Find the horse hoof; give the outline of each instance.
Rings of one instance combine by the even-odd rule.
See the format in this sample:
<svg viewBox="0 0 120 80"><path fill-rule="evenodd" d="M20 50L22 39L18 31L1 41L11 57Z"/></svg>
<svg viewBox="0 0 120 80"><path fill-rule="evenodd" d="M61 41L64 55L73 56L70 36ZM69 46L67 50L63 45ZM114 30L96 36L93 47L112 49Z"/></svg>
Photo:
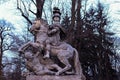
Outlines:
<svg viewBox="0 0 120 80"><path fill-rule="evenodd" d="M18 50L19 53L24 53L24 51L22 50Z"/></svg>

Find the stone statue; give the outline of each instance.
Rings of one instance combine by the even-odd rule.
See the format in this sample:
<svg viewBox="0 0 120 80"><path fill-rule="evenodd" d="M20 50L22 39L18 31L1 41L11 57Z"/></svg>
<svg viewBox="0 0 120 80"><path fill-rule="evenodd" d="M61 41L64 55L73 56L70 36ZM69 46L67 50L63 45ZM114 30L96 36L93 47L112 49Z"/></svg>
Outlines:
<svg viewBox="0 0 120 80"><path fill-rule="evenodd" d="M65 32L63 28L61 27L60 22L60 16L61 14L59 9L55 7L53 13L54 14L53 19L53 24L49 26L48 33L49 38L46 42L47 46L45 47L47 48L46 51L46 56L45 54L44 58L49 58L50 54L49 56L50 52L50 45L56 46L54 45L59 45L61 40L65 37Z"/></svg>
<svg viewBox="0 0 120 80"><path fill-rule="evenodd" d="M33 23L31 29L30 27L30 32L34 35L35 39L35 41L33 42L29 42L25 44L21 47L19 48L19 52L23 54L25 54L24 55L26 59L26 63L28 70L32 72L33 74L40 75L47 75L45 74L56 75L69 74L68 70L74 70L74 72L73 73L80 76L81 80L85 80L85 78L82 72L81 64L80 63L78 53L76 49L74 48L69 44L63 41L62 42L61 34L65 36L64 30L62 28L60 24L60 17L61 13L60 13L58 8L54 8L53 14L54 13L53 19L54 23L52 25L48 25L48 24L45 20L41 19L36 19ZM60 62L66 66L62 67L55 62L50 58L50 54L52 56L54 56L59 59ZM69 60L72 60L74 64L75 65L70 64Z"/></svg>

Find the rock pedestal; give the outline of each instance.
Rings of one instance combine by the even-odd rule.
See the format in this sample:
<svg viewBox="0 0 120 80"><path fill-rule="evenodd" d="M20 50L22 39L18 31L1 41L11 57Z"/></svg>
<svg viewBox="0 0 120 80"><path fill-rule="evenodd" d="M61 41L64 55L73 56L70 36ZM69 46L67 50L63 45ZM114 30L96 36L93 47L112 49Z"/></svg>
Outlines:
<svg viewBox="0 0 120 80"><path fill-rule="evenodd" d="M40 76L30 75L26 77L26 80L82 80L79 78L81 77L76 75L72 75L60 76L54 76L48 75Z"/></svg>

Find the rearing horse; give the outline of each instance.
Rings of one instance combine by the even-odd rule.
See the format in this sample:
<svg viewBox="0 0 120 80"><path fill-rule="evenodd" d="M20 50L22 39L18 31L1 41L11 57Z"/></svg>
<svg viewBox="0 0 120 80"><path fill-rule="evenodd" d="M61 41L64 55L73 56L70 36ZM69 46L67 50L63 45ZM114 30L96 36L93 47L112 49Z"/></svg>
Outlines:
<svg viewBox="0 0 120 80"><path fill-rule="evenodd" d="M51 45L50 54L53 55L57 56L61 63L62 63L66 66L65 67L59 70L58 71L56 74L57 75L59 75L63 73L64 72L65 72L72 68L71 64L70 64L68 59L73 59L74 63L75 73L76 74L81 76L82 79L84 76L82 73L82 70L81 65L79 59L78 53L77 50L70 45L64 42L60 42L59 45L55 46ZM46 41L47 39L48 41L50 37L49 37L47 33L48 29L48 25L47 24L43 19L41 19L34 21L34 22L31 28L30 29L31 32L35 35L36 39L35 43L28 43L28 44L23 46L22 49L23 50L29 45L31 45L35 47L39 47L39 46L43 49L45 49Z"/></svg>

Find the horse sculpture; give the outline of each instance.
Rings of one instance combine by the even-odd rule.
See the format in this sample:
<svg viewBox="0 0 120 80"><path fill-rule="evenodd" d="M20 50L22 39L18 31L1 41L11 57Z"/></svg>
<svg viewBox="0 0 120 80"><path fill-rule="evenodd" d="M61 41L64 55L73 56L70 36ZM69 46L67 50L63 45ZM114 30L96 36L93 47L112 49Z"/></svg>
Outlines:
<svg viewBox="0 0 120 80"><path fill-rule="evenodd" d="M81 65L79 59L77 50L70 45L65 42L59 42L59 45L51 45L50 48L51 48L50 51L50 55L53 55L57 57L60 61L62 63L66 66L65 67L61 69L57 69L59 70L55 73L55 75L59 75L67 71L72 67L70 63L69 64L69 59L73 59L74 63L75 73L76 75L80 75L82 79L84 76L84 74L83 76ZM47 33L48 31L48 26L47 22L42 19L38 19L36 20L35 20L31 28L30 27L30 31L34 34L35 38L35 42L30 42L24 45L20 48L20 52L21 51L25 50L28 46L39 47L41 48L39 49L44 49L44 50L46 49L45 44L46 46L46 40L49 40L50 38Z"/></svg>

